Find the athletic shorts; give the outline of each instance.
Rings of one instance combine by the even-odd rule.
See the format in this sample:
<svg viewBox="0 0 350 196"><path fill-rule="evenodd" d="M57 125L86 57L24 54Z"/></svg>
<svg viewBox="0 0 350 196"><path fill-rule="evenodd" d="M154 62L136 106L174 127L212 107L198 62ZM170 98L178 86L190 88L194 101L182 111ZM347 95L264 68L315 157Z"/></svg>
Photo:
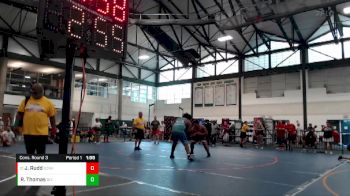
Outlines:
<svg viewBox="0 0 350 196"><path fill-rule="evenodd" d="M174 143L178 143L176 142L181 141L181 143L185 145L188 144L188 141L185 133L183 132L173 132L171 136L172 139Z"/></svg>
<svg viewBox="0 0 350 196"><path fill-rule="evenodd" d="M144 131L141 129L137 129L136 127L135 139L144 139Z"/></svg>
<svg viewBox="0 0 350 196"><path fill-rule="evenodd" d="M153 130L152 133L154 135L160 135L160 133L159 129L155 129L157 130Z"/></svg>
<svg viewBox="0 0 350 196"><path fill-rule="evenodd" d="M240 134L240 138L244 139L244 137L245 139L247 135L246 132L241 132Z"/></svg>
<svg viewBox="0 0 350 196"><path fill-rule="evenodd" d="M329 137L331 138L323 138L323 142L331 142L329 143L333 142L334 142L334 141L333 137Z"/></svg>
<svg viewBox="0 0 350 196"><path fill-rule="evenodd" d="M206 140L206 136L197 136L199 135L191 137L191 140L197 142L207 141Z"/></svg>

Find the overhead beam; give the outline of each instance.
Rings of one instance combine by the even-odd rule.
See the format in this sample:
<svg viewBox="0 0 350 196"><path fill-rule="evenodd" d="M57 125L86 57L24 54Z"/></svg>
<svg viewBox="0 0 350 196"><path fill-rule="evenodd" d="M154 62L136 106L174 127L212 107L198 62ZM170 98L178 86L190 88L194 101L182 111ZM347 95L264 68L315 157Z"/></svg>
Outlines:
<svg viewBox="0 0 350 196"><path fill-rule="evenodd" d="M279 18L276 22L285 39L286 39L291 49L294 50L293 44L291 40L289 38L284 28L280 19Z"/></svg>
<svg viewBox="0 0 350 196"><path fill-rule="evenodd" d="M335 26L339 33L340 37L343 37L344 35L343 29L343 25L341 21L340 20L338 12L336 9L336 7L332 7L332 9L334 16Z"/></svg>
<svg viewBox="0 0 350 196"><path fill-rule="evenodd" d="M263 34L261 30L260 32L260 28L259 30L255 24L252 25L254 29L260 38L268 49L270 50L270 46L269 41L267 41L264 35L264 32Z"/></svg>
<svg viewBox="0 0 350 196"><path fill-rule="evenodd" d="M306 42L301 32L299 27L296 22L293 16L290 16L289 19L292 25L294 31L296 32L299 39L302 44L306 45Z"/></svg>
<svg viewBox="0 0 350 196"><path fill-rule="evenodd" d="M199 0L195 0L196 2L204 12L207 15L209 15L209 13L206 8L201 4ZM227 18L229 17L227 13L226 12L217 1L218 0L214 0L216 4L223 13ZM242 52L239 50L235 44L235 43L230 40L229 42L232 46L237 52L239 54ZM226 34L219 26L216 22L215 24L216 28L218 28L222 34Z"/></svg>
<svg viewBox="0 0 350 196"><path fill-rule="evenodd" d="M214 47L210 45L210 43L207 44L202 42L202 41L197 38L194 34L188 27L184 27L184 28L198 43L198 44L203 46L203 48L215 58L215 56L211 54L213 53L209 51L207 47L211 47L216 51L218 50ZM156 2L160 4L164 9L166 11L169 13L173 13L172 12L161 0L153 0ZM184 13L170 0L169 0L170 4L181 14L184 15ZM199 33L203 38L205 36L197 29L194 30ZM174 18L177 19L178 19L178 16L174 15ZM188 19L188 17L186 16L182 16L186 19ZM234 52L232 53L236 53L238 52Z"/></svg>
<svg viewBox="0 0 350 196"><path fill-rule="evenodd" d="M327 7L331 7L339 4L346 3L350 0L330 0L326 1L320 0L304 0L307 1L312 5L305 6L301 4L297 6L294 10L290 11L279 12L272 15L264 16L261 19L261 21L277 20L283 18L302 13ZM225 25L227 24L231 21L236 20L240 17L243 17L241 16L234 16L227 19L228 20L222 22L221 28L224 30L232 30L254 24L257 21L253 20L247 20L241 21L234 25ZM284 1L283 3L287 6L291 6L291 4L295 4L294 1ZM236 4L240 5L239 3Z"/></svg>
<svg viewBox="0 0 350 196"><path fill-rule="evenodd" d="M328 8L324 8L325 16L326 14L327 22L328 24L333 37L335 42L337 43L339 42L337 32L335 26L334 26L330 16L331 14L330 10Z"/></svg>

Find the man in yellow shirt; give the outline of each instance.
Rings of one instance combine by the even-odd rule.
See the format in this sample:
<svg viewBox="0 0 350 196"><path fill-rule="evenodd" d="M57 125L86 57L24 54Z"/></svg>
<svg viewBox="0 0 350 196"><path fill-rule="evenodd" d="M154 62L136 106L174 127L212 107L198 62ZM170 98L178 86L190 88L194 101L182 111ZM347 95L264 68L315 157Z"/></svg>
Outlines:
<svg viewBox="0 0 350 196"><path fill-rule="evenodd" d="M240 139L240 147L243 148L243 144L246 143L247 132L249 131L249 127L247 121L245 121L242 126L241 130Z"/></svg>
<svg viewBox="0 0 350 196"><path fill-rule="evenodd" d="M52 102L47 98L43 94L43 88L41 84L34 84L31 88L31 96L22 101L18 109L17 119L23 119L22 132L24 136L24 140L27 154L35 154L35 152L38 154L45 154L46 148L46 144L48 140L49 127L49 123L48 119L50 119L51 126L53 134L56 134L56 128L55 119L56 111L54 106Z"/></svg>
<svg viewBox="0 0 350 196"><path fill-rule="evenodd" d="M143 140L144 138L145 122L144 117L143 119L143 114L144 113L140 112L138 113L138 117L134 119L133 124L135 131L136 129L135 138L135 151L137 150L141 150L140 146L142 138Z"/></svg>

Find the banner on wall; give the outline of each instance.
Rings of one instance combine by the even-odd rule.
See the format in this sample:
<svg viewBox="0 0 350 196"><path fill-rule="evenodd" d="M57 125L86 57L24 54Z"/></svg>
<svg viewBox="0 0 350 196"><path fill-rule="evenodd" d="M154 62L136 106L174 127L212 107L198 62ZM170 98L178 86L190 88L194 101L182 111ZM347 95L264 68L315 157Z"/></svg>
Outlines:
<svg viewBox="0 0 350 196"><path fill-rule="evenodd" d="M214 104L214 87L212 86L208 86L204 88L204 95L205 93L204 101L204 105L208 107L215 105Z"/></svg>
<svg viewBox="0 0 350 196"><path fill-rule="evenodd" d="M202 107L203 105L203 87L197 87L195 88L194 97L194 103L195 107Z"/></svg>
<svg viewBox="0 0 350 196"><path fill-rule="evenodd" d="M225 85L223 84L221 85L217 85L215 88L215 106L224 106L225 104Z"/></svg>
<svg viewBox="0 0 350 196"><path fill-rule="evenodd" d="M236 105L236 94L237 88L236 84L226 84L226 105Z"/></svg>

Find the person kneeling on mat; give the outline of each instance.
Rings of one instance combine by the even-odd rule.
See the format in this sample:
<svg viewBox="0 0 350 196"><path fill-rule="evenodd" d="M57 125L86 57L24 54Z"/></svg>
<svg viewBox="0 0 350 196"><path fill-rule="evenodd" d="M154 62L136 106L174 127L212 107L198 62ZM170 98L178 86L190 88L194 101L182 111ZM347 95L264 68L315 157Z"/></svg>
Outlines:
<svg viewBox="0 0 350 196"><path fill-rule="evenodd" d="M207 138L208 132L204 126L199 124L199 121L197 120L196 119L193 123L193 125L191 131L191 155L193 155L194 145L198 142L202 142L203 145L207 153L207 157L209 157L211 156L206 138Z"/></svg>
<svg viewBox="0 0 350 196"><path fill-rule="evenodd" d="M191 127L191 123L192 117L190 114L186 113L184 113L182 118L177 118L172 127L172 129L171 138L173 142L171 152L170 159L174 159L174 152L176 148L178 141L180 140L182 144L183 144L186 151L188 160L193 161L193 160L190 154L190 151L186 134L186 130L189 130Z"/></svg>

